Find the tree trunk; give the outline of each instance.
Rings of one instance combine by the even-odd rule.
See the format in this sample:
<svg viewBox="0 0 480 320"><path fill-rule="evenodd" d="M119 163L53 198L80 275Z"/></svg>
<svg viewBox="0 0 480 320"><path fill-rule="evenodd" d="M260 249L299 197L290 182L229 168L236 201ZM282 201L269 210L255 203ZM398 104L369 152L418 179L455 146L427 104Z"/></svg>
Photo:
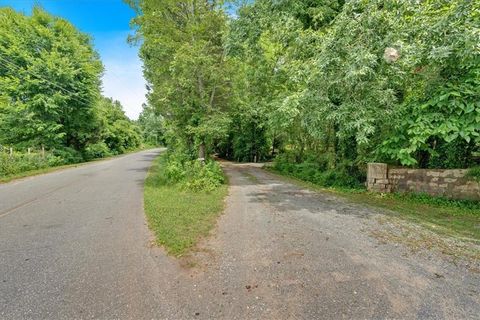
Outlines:
<svg viewBox="0 0 480 320"><path fill-rule="evenodd" d="M275 149L276 137L274 132L272 139L272 144L271 157L273 158L275 154Z"/></svg>
<svg viewBox="0 0 480 320"><path fill-rule="evenodd" d="M200 162L201 160L203 164L205 162L206 152L206 147L204 142L202 142L199 146L198 159Z"/></svg>

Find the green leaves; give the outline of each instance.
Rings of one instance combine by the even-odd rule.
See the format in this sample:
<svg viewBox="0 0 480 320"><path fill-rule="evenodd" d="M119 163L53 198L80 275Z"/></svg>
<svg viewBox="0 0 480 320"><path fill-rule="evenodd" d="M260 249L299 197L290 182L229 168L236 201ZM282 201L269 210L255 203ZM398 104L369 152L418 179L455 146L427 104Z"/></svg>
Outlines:
<svg viewBox="0 0 480 320"><path fill-rule="evenodd" d="M36 6L31 16L26 16L8 8L0 8L0 144L12 145L19 149L42 146L62 152L66 162L79 161L78 156L82 151L84 158L89 159L114 153L121 153L140 144L139 130L125 115L120 104L100 97L101 76L103 69L99 56L93 49L90 37L80 32L66 20L51 15ZM75 159L68 160L69 155L76 154Z"/></svg>
<svg viewBox="0 0 480 320"><path fill-rule="evenodd" d="M101 98L96 108L96 120L99 122L98 141L93 149L96 150L104 150L106 145L106 149L109 153L120 154L130 149L139 147L141 143L141 137L140 128L126 116L119 101L114 101L110 98Z"/></svg>
<svg viewBox="0 0 480 320"><path fill-rule="evenodd" d="M167 131L173 132L169 136L172 144L180 144L192 151L197 145L214 139L223 129L222 123L210 120L228 108L229 82L222 39L226 25L226 16L220 9L206 1L161 1L145 0L138 3L141 15L134 20L138 27L137 36L143 39L141 54L145 67L145 74L151 89L149 96L149 103L164 120L163 125Z"/></svg>
<svg viewBox="0 0 480 320"><path fill-rule="evenodd" d="M267 158L279 150L294 150L296 161L301 161L307 151L330 155L331 168L344 160L358 164L373 160L394 162L406 165L447 167L471 165L480 149L480 58L478 48L479 7L475 1L447 0L418 2L413 0L325 1L258 0L244 3L233 18L228 19L220 7L201 1L163 1L139 0L140 16L135 20L139 27L137 37L144 37L141 52L145 65L145 73L151 85L149 100L151 106L164 120L165 134L195 154L194 148L204 144L226 157L248 161Z"/></svg>
<svg viewBox="0 0 480 320"><path fill-rule="evenodd" d="M0 10L0 64L0 90L8 95L10 102L0 117L3 124L0 130L0 142L19 145L43 145L50 148L59 147L67 144L79 149L86 145L88 133L92 131L93 118L91 112L99 95L100 77L103 68L88 38L63 19L52 16L39 8L34 8L32 16L28 17L5 7Z"/></svg>

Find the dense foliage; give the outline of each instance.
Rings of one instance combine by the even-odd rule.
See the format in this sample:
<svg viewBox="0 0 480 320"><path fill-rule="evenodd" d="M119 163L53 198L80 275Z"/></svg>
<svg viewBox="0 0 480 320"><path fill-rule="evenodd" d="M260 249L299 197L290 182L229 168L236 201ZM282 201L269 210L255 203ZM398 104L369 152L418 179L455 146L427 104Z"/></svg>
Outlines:
<svg viewBox="0 0 480 320"><path fill-rule="evenodd" d="M98 55L93 49L90 37L80 32L66 20L51 15L36 6L31 16L27 16L8 8L0 8L0 145L12 147L17 151L24 151L28 148L44 148L57 160L45 159L39 161L32 155L18 155L5 160L2 153L2 166L8 166L13 169L3 170L0 174L12 174L20 170L35 169L48 165L75 162L121 153L140 145L141 139L140 132L136 125L126 117L120 104L100 96L103 67Z"/></svg>
<svg viewBox="0 0 480 320"><path fill-rule="evenodd" d="M198 0L176 1L130 0L131 5L138 10L136 39L142 41L141 56L145 63L145 75L150 84L149 103L165 120L165 129L170 145L181 146L193 159L201 147L238 161L261 161L278 155L277 167L290 173L294 172L327 185L345 180L343 184L350 185L361 179L365 163L369 161L385 161L394 164L436 168L469 167L479 163L480 151L480 52L479 48L480 2L465 0L371 0L367 1L321 0L260 0L243 2L230 17L225 3Z"/></svg>
<svg viewBox="0 0 480 320"><path fill-rule="evenodd" d="M21 153L15 152L11 154L0 151L0 179L12 175L20 174L20 173L32 170L37 170L59 165L63 163L63 159L50 153L44 154L40 152L25 153Z"/></svg>
<svg viewBox="0 0 480 320"><path fill-rule="evenodd" d="M204 155L204 148L208 146L211 152L214 140L222 138L225 134L224 127L228 126L228 118L225 110L227 106L228 82L229 82L222 39L226 26L226 16L212 4L206 1L180 1L168 0L164 1L143 1L139 3L142 14L134 20L140 27L136 38L141 38L142 45L140 54L144 62L145 76L150 84L149 100L152 106L159 110L166 123L165 136L171 148L179 148L192 153L198 148Z"/></svg>
<svg viewBox="0 0 480 320"><path fill-rule="evenodd" d="M156 146L165 144L165 138L164 129L163 118L151 105L144 104L143 109L141 113L137 122L141 130L141 134L144 142L149 145Z"/></svg>
<svg viewBox="0 0 480 320"><path fill-rule="evenodd" d="M222 185L225 179L222 171L218 163L214 161L210 161L205 164L203 164L197 160L190 160L181 153L170 152L166 154L164 163L165 169L164 168L166 183L179 185L181 188L193 191L213 191Z"/></svg>

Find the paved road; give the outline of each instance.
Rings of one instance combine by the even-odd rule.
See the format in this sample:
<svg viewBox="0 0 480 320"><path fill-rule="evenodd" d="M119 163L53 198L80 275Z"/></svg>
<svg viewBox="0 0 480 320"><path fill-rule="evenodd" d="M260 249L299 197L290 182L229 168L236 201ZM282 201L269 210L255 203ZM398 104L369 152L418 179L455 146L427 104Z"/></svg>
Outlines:
<svg viewBox="0 0 480 320"><path fill-rule="evenodd" d="M154 274L158 264L152 251L147 248L149 234L145 225L143 210L143 181L152 160L159 150L142 152L22 180L0 185L0 319L115 318L130 318L154 314L156 310L156 286L151 283L150 273Z"/></svg>
<svg viewBox="0 0 480 320"><path fill-rule="evenodd" d="M142 207L142 183L149 164L158 151L149 151L20 181L0 186L0 319L42 318L54 319L77 318L128 319L373 319L476 319L480 313L480 274L448 262L437 254L411 254L407 248L391 243L384 243L371 236L371 232L385 228L376 220L383 214L361 206L347 203L330 195L314 193L282 181L260 169L251 166L226 164L225 169L230 178L231 187L225 210L213 235L203 240L194 254L179 260L167 257L162 250L149 245L151 238L145 225Z"/></svg>

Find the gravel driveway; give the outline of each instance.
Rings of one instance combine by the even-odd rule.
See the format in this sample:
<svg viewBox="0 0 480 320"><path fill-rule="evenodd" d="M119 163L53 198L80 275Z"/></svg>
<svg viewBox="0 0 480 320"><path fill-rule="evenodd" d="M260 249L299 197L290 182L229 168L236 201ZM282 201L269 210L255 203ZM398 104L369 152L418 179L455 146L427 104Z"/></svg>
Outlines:
<svg viewBox="0 0 480 320"><path fill-rule="evenodd" d="M159 151L148 151L11 183L0 186L0 319L7 319L346 319L478 319L480 314L480 274L449 262L435 254L411 254L407 248L393 243L384 243L371 236L371 231L383 228L377 218L381 213L340 200L330 195L311 192L285 182L262 170L251 165L224 164L231 186L224 213L212 235L202 241L194 254L178 260L165 255L162 249L151 245L151 234L146 225L142 207L142 188L147 168Z"/></svg>
<svg viewBox="0 0 480 320"><path fill-rule="evenodd" d="M277 179L274 175L253 166L227 163L224 167L229 176L231 187L224 214L219 221L216 235L204 241L195 257L200 266L190 272L188 282L180 281L177 288L181 295L189 293L194 304L188 303L178 316L187 317L199 312L197 318L253 319L478 319L480 314L480 274L468 270L462 266L457 266L434 254L411 254L408 249L398 245L382 243L370 235L370 231L383 227L374 219L381 214L361 206L348 203L330 195L311 192Z"/></svg>

